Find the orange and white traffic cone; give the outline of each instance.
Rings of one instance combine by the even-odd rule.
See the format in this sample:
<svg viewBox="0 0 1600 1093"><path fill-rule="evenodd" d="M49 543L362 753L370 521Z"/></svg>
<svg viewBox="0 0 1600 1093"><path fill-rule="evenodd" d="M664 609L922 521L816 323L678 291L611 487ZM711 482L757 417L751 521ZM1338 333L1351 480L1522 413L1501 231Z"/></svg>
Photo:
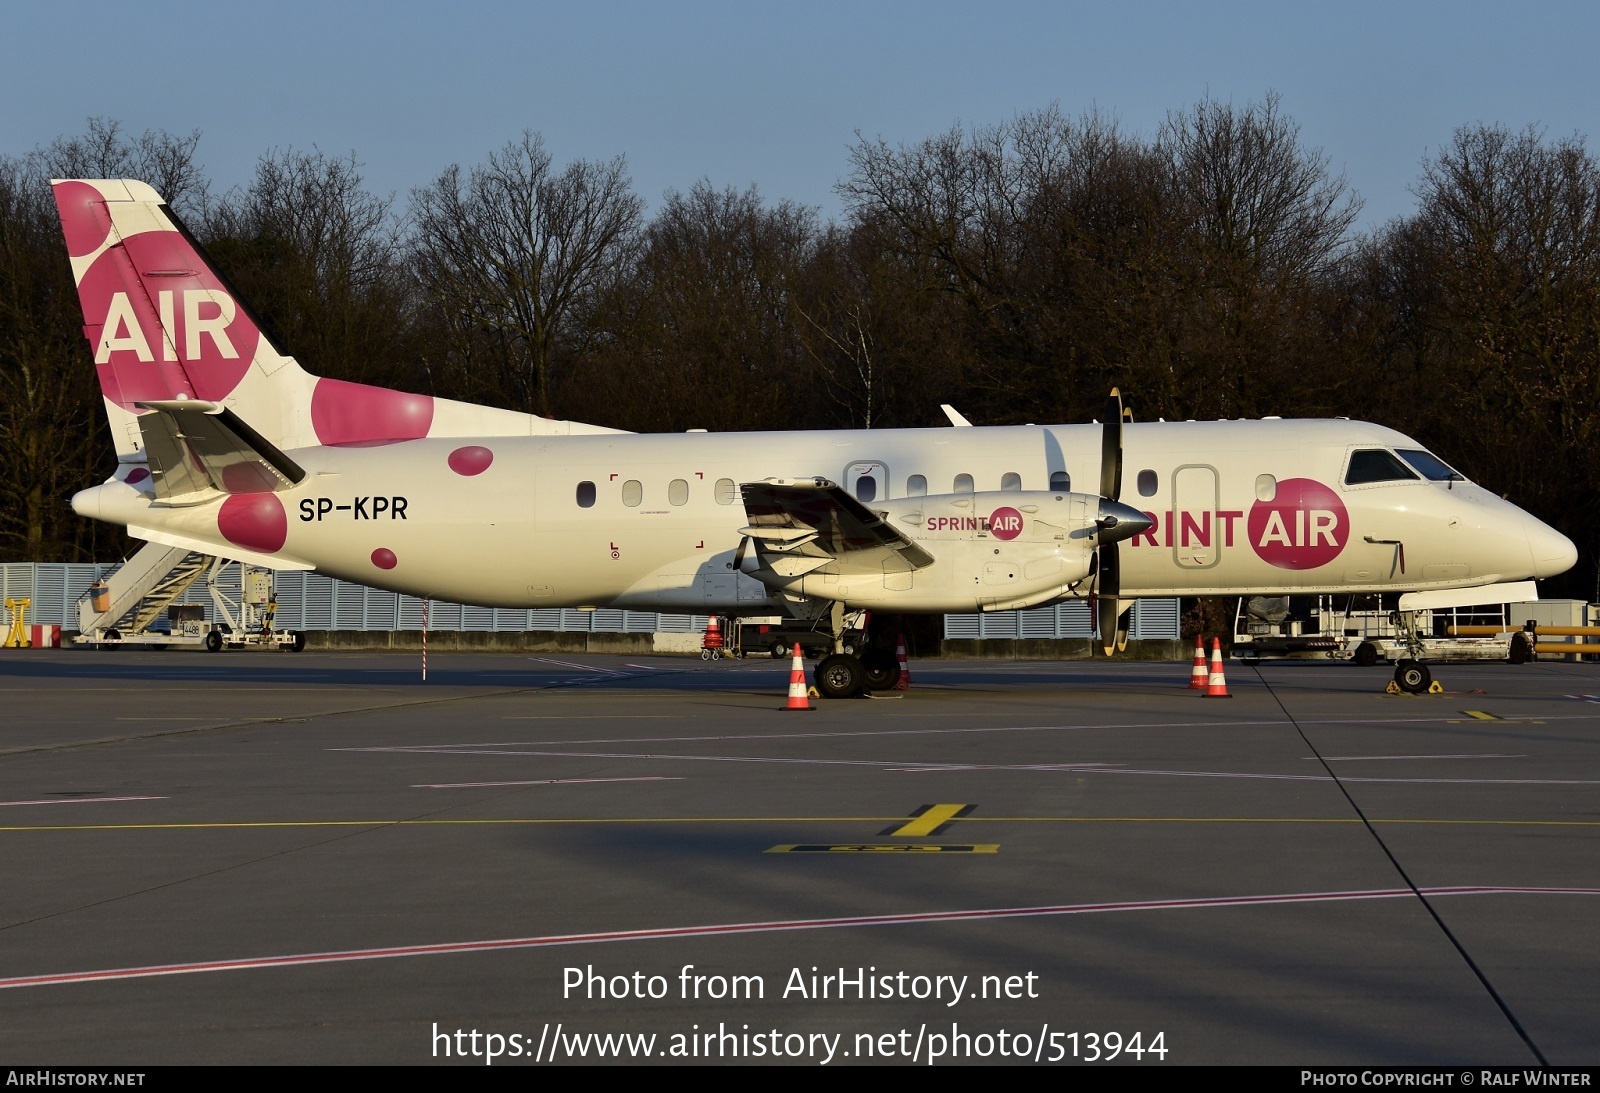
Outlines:
<svg viewBox="0 0 1600 1093"><path fill-rule="evenodd" d="M910 676L904 634L899 634L897 648L897 656L899 668L899 674L894 689L900 691L908 691L910 686Z"/></svg>
<svg viewBox="0 0 1600 1093"><path fill-rule="evenodd" d="M1202 635L1197 634L1189 689L1206 690L1208 682L1206 659Z"/></svg>
<svg viewBox="0 0 1600 1093"><path fill-rule="evenodd" d="M815 709L810 705L800 643L794 643L793 656L787 703L783 711L810 711Z"/></svg>
<svg viewBox="0 0 1600 1093"><path fill-rule="evenodd" d="M1211 656L1209 678L1204 697L1232 697L1228 692L1224 672L1220 642L1220 638L1214 638Z"/></svg>

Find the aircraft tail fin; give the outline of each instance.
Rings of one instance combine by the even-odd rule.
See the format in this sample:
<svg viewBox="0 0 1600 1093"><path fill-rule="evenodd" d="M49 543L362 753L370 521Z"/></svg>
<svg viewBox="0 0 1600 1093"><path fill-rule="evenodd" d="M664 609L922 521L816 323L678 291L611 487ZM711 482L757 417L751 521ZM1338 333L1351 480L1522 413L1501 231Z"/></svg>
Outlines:
<svg viewBox="0 0 1600 1093"><path fill-rule="evenodd" d="M554 434L611 430L315 376L281 351L159 195L140 180L71 180L52 182L101 390L121 461L145 461L144 434L137 420L148 404L196 400L230 408L274 448L285 449L321 444L377 444L425 437Z"/></svg>

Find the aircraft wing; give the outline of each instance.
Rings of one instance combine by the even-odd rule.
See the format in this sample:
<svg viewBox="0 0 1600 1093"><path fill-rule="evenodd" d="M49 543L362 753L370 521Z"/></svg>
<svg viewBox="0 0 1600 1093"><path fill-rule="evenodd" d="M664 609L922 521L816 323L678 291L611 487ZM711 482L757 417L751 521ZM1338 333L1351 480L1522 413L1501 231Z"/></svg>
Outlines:
<svg viewBox="0 0 1600 1093"><path fill-rule="evenodd" d="M755 543L761 563L788 577L831 566L841 573L914 570L934 564L934 557L890 526L881 514L872 511L833 482L820 478L800 480L771 480L742 484L741 489L749 525L741 532Z"/></svg>
<svg viewBox="0 0 1600 1093"><path fill-rule="evenodd" d="M211 490L229 494L276 492L290 488L304 478L306 472L225 406L197 400L138 402L139 407L148 410L138 420L157 498L168 500Z"/></svg>

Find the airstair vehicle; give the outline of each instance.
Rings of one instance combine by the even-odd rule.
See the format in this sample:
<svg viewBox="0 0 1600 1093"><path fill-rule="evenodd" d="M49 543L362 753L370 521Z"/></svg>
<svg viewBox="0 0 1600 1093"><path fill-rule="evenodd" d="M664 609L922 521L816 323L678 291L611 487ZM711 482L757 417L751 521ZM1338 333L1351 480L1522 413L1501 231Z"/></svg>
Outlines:
<svg viewBox="0 0 1600 1093"><path fill-rule="evenodd" d="M98 647L137 645L156 647L197 646L213 652L226 648L275 647L300 651L306 642L303 633L274 629L275 601L272 570L151 542L93 585L78 602L79 630L78 643ZM207 621L203 605L177 603L200 577L204 575L218 622ZM236 600L224 592L220 576L225 566L240 565L240 595Z"/></svg>

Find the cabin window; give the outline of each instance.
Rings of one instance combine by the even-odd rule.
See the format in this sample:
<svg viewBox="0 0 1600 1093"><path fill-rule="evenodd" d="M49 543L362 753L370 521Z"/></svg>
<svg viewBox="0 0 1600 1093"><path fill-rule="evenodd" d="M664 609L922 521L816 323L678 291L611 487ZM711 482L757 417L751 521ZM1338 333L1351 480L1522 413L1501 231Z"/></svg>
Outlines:
<svg viewBox="0 0 1600 1093"><path fill-rule="evenodd" d="M1151 469L1140 470L1137 479L1137 489L1140 496L1145 497L1153 497L1157 492L1159 483L1157 473Z"/></svg>
<svg viewBox="0 0 1600 1093"><path fill-rule="evenodd" d="M622 490L622 500L624 505L628 507L637 507L641 504L643 492L641 482L637 480L628 480L623 483Z"/></svg>
<svg viewBox="0 0 1600 1093"><path fill-rule="evenodd" d="M974 493L974 481L972 475L966 473L962 473L955 476L954 483L953 492L958 493Z"/></svg>
<svg viewBox="0 0 1600 1093"><path fill-rule="evenodd" d="M855 494L858 500L865 502L871 502L876 499L877 486L876 479L870 475L862 475L857 478L855 486Z"/></svg>
<svg viewBox="0 0 1600 1093"><path fill-rule="evenodd" d="M1424 450L1408 450L1402 449L1397 452L1403 460L1429 480L1438 481L1464 480L1463 476L1432 454Z"/></svg>
<svg viewBox="0 0 1600 1093"><path fill-rule="evenodd" d="M908 477L906 491L908 496L925 496L927 492L927 482L926 477L920 474L915 474Z"/></svg>
<svg viewBox="0 0 1600 1093"><path fill-rule="evenodd" d="M1052 472L1050 476L1050 489L1053 491L1070 492L1071 488L1070 474L1063 470Z"/></svg>
<svg viewBox="0 0 1600 1093"><path fill-rule="evenodd" d="M674 506L682 506L687 502L689 494L689 483L683 479L674 479L669 483L668 496L669 503Z"/></svg>
<svg viewBox="0 0 1600 1093"><path fill-rule="evenodd" d="M714 497L717 504L722 505L730 505L734 503L737 496L734 480L726 478L716 480L714 488Z"/></svg>
<svg viewBox="0 0 1600 1093"><path fill-rule="evenodd" d="M1397 457L1387 450L1376 449L1372 450L1357 450L1352 452L1344 481L1345 485L1356 485L1395 481L1414 481L1419 477Z"/></svg>
<svg viewBox="0 0 1600 1093"><path fill-rule="evenodd" d="M1268 474L1261 474L1257 476L1255 486L1257 500L1264 502L1271 502L1276 498L1277 481L1274 475Z"/></svg>
<svg viewBox="0 0 1600 1093"><path fill-rule="evenodd" d="M1021 490L1021 475L1015 472L1007 472L1002 476L1001 485L1001 490L1012 491L1017 491Z"/></svg>
<svg viewBox="0 0 1600 1093"><path fill-rule="evenodd" d="M596 499L596 487L594 482L590 481L579 482L576 488L576 502L580 508L589 508L594 506Z"/></svg>

